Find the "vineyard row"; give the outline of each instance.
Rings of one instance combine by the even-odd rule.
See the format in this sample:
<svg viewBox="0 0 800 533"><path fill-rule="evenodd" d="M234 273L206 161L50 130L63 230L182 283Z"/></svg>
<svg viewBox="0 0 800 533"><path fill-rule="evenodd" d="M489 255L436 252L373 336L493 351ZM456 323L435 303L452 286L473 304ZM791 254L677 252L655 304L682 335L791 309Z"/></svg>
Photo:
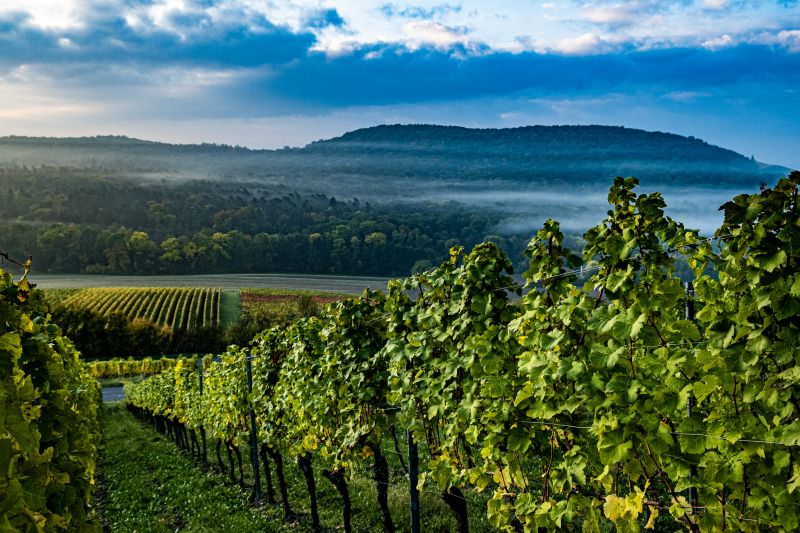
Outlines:
<svg viewBox="0 0 800 533"><path fill-rule="evenodd" d="M93 288L83 290L64 300L60 305L68 308L83 309L103 315L119 312L131 319L140 318L161 326L168 326L174 331L185 331L203 327L216 327L219 323L220 289L206 288Z"/></svg>
<svg viewBox="0 0 800 533"><path fill-rule="evenodd" d="M468 531L465 490L490 494L486 511L491 524L504 531L534 531L539 528L602 531L612 523L620 530L798 530L800 522L800 173L794 172L771 189L736 197L722 207L726 216L714 239L705 239L665 215L661 194L635 194L636 180L618 178L610 190L608 218L586 232L582 258L565 249L558 223L548 220L526 249L531 266L524 276L532 289L516 302L509 258L495 245L484 242L469 253L455 247L448 262L429 272L390 282L385 295L376 291L330 305L321 318L300 319L287 328L272 328L255 337L248 349L233 347L217 361L203 360L201 377L193 362L181 361L173 369L126 388L128 405L142 418L179 434L209 436L232 454L249 441L254 456L273 466L283 492L282 457L296 458L307 478L314 519L314 470L320 467L342 496L344 528L349 529L347 480L357 471L372 466L386 531L395 530L386 502L386 462L381 450L392 445L397 430L407 430L431 458L420 466L418 490L439 489L464 531ZM675 251L686 257L695 274L694 291L687 291L675 272ZM592 262L596 267L587 282L576 287L575 266ZM292 515L283 491L284 513Z"/></svg>
<svg viewBox="0 0 800 533"><path fill-rule="evenodd" d="M48 314L29 299L30 286L27 280L28 262L21 280L14 282L10 274L0 269L0 400L0 531L103 531L92 500L95 490L95 469L100 438L100 386L92 377L73 345L49 319Z"/></svg>

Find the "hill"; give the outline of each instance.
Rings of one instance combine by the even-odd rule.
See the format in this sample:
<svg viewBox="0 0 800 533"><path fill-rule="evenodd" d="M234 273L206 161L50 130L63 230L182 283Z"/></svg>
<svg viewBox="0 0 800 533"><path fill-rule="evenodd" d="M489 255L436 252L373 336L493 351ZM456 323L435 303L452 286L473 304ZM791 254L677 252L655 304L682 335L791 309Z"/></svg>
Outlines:
<svg viewBox="0 0 800 533"><path fill-rule="evenodd" d="M763 166L754 160L730 150L711 145L699 139L672 134L609 126L534 126L506 129L474 129L455 127L413 125L409 126L381 126L353 131L335 139L313 143L304 149L304 153L325 154L329 160L329 165L362 173L370 166L369 173L392 174L392 169L403 168L407 177L434 177L467 180L496 179L532 183L550 183L560 180L570 184L605 183L616 175L635 175L653 184L698 183L740 183L749 185L764 177Z"/></svg>
<svg viewBox="0 0 800 533"><path fill-rule="evenodd" d="M558 182L577 185L607 181L617 175L636 175L644 182L657 186L661 184L739 184L749 186L785 173L786 169L770 167L728 149L711 145L693 137L612 126L534 126L504 129L473 129L449 126L415 125L388 125L356 130L332 139L318 141L301 148L274 150L251 150L243 147L211 144L177 145L114 136L75 138L0 137L0 164L65 166L77 168L92 168L127 174L234 180L259 180L325 192L348 194L359 191L372 195L376 186L393 188L393 179L453 180L465 181L505 180L530 184L552 184Z"/></svg>
<svg viewBox="0 0 800 533"><path fill-rule="evenodd" d="M277 272L366 275L403 275L443 260L454 243L469 246L488 239L511 251L516 265L525 263L521 253L531 234L547 218L557 218L574 238L596 223L606 210L606 191L615 175L640 177L643 189L663 192L671 215L691 227L710 233L721 220L716 208L735 194L757 190L761 182L771 183L787 171L691 137L609 126L536 126L508 129L479 129L423 125L391 125L361 129L299 148L260 150L214 144L176 145L114 136L83 138L0 137L0 249L20 258L33 254L38 272L129 274L194 274L232 272Z"/></svg>

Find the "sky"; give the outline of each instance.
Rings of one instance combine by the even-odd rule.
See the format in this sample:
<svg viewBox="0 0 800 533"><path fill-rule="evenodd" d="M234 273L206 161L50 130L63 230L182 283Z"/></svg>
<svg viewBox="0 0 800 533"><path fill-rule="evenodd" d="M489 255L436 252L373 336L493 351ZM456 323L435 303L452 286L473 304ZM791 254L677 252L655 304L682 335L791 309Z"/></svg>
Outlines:
<svg viewBox="0 0 800 533"><path fill-rule="evenodd" d="M307 0L1 0L0 5L0 135L84 136L113 134L178 143L213 142L260 148L298 146L357 128L386 123L431 123L481 127L513 127L534 124L607 124L692 135L766 162L800 169L800 3L796 0L647 0L595 1L463 0L459 1Z"/></svg>

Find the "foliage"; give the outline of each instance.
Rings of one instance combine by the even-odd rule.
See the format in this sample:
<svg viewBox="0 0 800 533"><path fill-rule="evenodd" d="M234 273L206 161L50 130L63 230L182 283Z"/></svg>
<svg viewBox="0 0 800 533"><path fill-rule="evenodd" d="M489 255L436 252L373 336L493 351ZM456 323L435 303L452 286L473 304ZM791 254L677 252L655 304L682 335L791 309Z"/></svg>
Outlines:
<svg viewBox="0 0 800 533"><path fill-rule="evenodd" d="M338 201L329 187L303 189L324 190L329 194L299 192L258 179L249 172L237 176L243 181L232 181L228 174L214 181L198 180L198 172L170 184L155 180L142 184L140 169L109 176L107 168L94 170L68 167L50 168L0 167L0 185L5 192L0 199L2 246L36 256L39 272L86 273L131 275L224 273L229 272L289 272L374 275L400 274L408 271L418 259L438 261L446 254L449 240L455 236L470 245L481 241L501 221L498 215L489 211L480 212L453 204L373 205L356 200ZM509 238L514 247L523 241Z"/></svg>
<svg viewBox="0 0 800 533"><path fill-rule="evenodd" d="M156 325L141 319L130 320L121 313L114 313L104 316L88 310L59 307L53 313L54 320L61 324L65 335L69 337L87 358L105 358L123 354L156 355L172 352L171 347L176 343L172 332L168 327ZM187 336L181 335L182 340Z"/></svg>
<svg viewBox="0 0 800 533"><path fill-rule="evenodd" d="M800 374L798 316L800 312L800 173L794 172L771 189L737 197L723 206L726 220L713 239L703 239L664 214L665 202L659 193L637 194L635 178L617 178L610 190L608 217L586 233L582 260L591 276L576 287L578 258L567 249L558 223L549 220L526 248L531 264L525 275L530 289L515 305L510 261L496 245L486 242L469 252L453 247L450 261L431 271L389 283L387 297L372 293L328 307L319 318L301 319L286 328L274 327L254 340L254 392L249 399L257 413L262 443L296 454L317 453L318 460L340 466L358 462L358 445L380 437L388 421L381 402L398 411L395 421L424 445L431 458L420 478L420 488L434 484L448 497L467 487L492 494L486 510L491 524L504 531L551 529L601 531L613 524L619 530L659 529L718 530L797 530L800 501ZM228 392L209 396L202 412L231 413L213 423L230 431L226 438L242 435L248 396L243 387L243 354L232 346L227 361L209 368L210 376L219 372ZM689 296L676 271L676 254L687 256L696 276L697 297ZM170 378L164 378L157 387L144 382L135 388L158 391ZM702 273L715 267L719 278Z"/></svg>
<svg viewBox="0 0 800 533"><path fill-rule="evenodd" d="M247 387L245 373L245 355L244 351L232 345L221 357L219 362L209 365L203 376L204 386L202 416L202 420L192 420L189 424L203 425L214 438L232 442L246 441L248 426L246 417L247 409Z"/></svg>
<svg viewBox="0 0 800 533"><path fill-rule="evenodd" d="M718 525L724 521L736 528L779 527L790 530L799 528L800 486L800 323L800 203L798 197L800 172L794 172L771 189L765 189L759 194L738 196L724 205L725 219L716 236L723 244L721 252L711 258L719 270L719 279L703 278L697 284L698 295L704 304L697 317L705 332L706 343L698 348L688 368L698 406L691 422L678 429L690 432L702 420L707 438L681 437L681 446L699 466L699 503L707 508L698 520L701 528Z"/></svg>
<svg viewBox="0 0 800 533"><path fill-rule="evenodd" d="M160 373L175 366L179 360L165 357L157 359L146 357L142 359L135 359L131 357L127 359L116 358L109 360L88 362L87 365L90 375L96 379L100 379L139 376L148 376Z"/></svg>
<svg viewBox="0 0 800 533"><path fill-rule="evenodd" d="M239 344L246 344L259 333L275 326L287 326L299 318L319 315L319 302L330 301L342 298L341 295L330 296L336 293L318 293L310 291L283 291L248 289L241 291L242 305L242 313L237 323L233 324L226 329L225 336L228 343Z"/></svg>
<svg viewBox="0 0 800 533"><path fill-rule="evenodd" d="M392 410L387 410L388 378L388 366L381 350L386 340L383 312L385 297L381 292L366 290L360 297L339 302L328 307L320 338L323 346L317 383L317 395L326 398L314 410L316 430L320 436L322 454L331 457L335 468L351 468L362 463L380 449L394 418Z"/></svg>
<svg viewBox="0 0 800 533"><path fill-rule="evenodd" d="M412 428L416 441L428 443L432 459L427 471L421 475L421 484L425 485L429 479L442 491L466 484L470 478L468 471L473 465L472 446L483 439L489 420L485 420L483 413L499 402L497 409L502 410L512 392L509 388L515 361L513 347L507 327L515 312L507 291L516 287L511 277L511 263L502 251L492 243L483 243L467 254L460 248L451 249L451 260L433 271L390 284L387 306L390 316L388 323L388 341L385 348L390 367L390 385L389 402L400 407L399 419L402 426ZM404 291L419 290L417 301L412 301Z"/></svg>
<svg viewBox="0 0 800 533"><path fill-rule="evenodd" d="M100 530L92 506L95 465L100 434L98 415L100 396L99 384L92 379L71 342L61 334L60 329L27 300L31 290L25 274L15 283L9 274L0 270L0 378L0 531Z"/></svg>

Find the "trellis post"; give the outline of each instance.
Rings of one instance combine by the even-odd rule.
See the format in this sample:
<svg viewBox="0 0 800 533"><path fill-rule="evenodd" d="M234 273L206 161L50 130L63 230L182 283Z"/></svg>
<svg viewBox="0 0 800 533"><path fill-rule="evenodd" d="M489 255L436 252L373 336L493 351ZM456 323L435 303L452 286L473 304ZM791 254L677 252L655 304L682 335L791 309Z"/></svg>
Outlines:
<svg viewBox="0 0 800 533"><path fill-rule="evenodd" d="M407 431L408 452L409 474L409 481L411 533L420 533L420 517L418 483L418 449L413 437L413 434L411 430Z"/></svg>
<svg viewBox="0 0 800 533"><path fill-rule="evenodd" d="M248 397L248 406L250 425L250 453L253 470L254 480L254 503L259 504L262 500L259 459L258 448L258 437L254 410L250 398L252 391L252 376L251 355L249 350L245 351L245 361Z"/></svg>
<svg viewBox="0 0 800 533"><path fill-rule="evenodd" d="M686 294L685 307L685 317L687 321L695 321L695 301L694 303L695 293L692 282L686 282L685 289ZM698 497L696 487L692 485L689 490L690 496L690 503L692 507L692 513L695 513L698 506ZM690 419L692 416L692 410L694 402L694 396L690 393L687 403L687 414ZM690 479L696 478L697 474L697 469L695 465L691 465L690 470Z"/></svg>

